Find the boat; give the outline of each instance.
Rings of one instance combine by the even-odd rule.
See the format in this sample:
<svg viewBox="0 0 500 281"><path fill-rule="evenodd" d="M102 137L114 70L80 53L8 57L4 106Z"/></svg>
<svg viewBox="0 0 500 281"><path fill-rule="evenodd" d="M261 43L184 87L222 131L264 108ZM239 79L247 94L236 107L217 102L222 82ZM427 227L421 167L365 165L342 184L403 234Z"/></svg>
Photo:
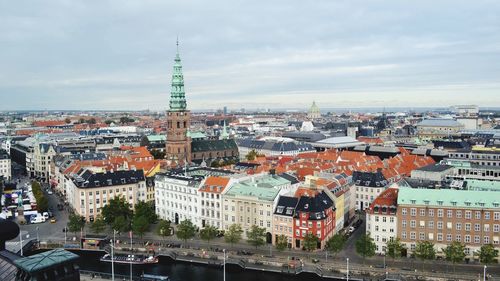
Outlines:
<svg viewBox="0 0 500 281"><path fill-rule="evenodd" d="M158 275L148 274L142 274L141 277L141 281L170 281L169 277L167 276Z"/></svg>
<svg viewBox="0 0 500 281"><path fill-rule="evenodd" d="M115 254L113 260L114 262L120 264L153 264L158 263L158 257L156 256L148 256L146 257L142 255L131 255ZM100 258L100 261L107 262L111 262L111 255L109 254L105 254L104 256Z"/></svg>

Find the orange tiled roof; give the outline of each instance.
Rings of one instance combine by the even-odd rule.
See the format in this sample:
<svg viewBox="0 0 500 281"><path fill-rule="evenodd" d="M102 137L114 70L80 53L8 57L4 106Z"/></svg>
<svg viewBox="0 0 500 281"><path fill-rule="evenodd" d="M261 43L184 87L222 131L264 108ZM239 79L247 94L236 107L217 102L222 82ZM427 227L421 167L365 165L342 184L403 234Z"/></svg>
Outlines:
<svg viewBox="0 0 500 281"><path fill-rule="evenodd" d="M208 176L202 186L199 189L199 191L215 193L222 193L227 186L230 180L229 178L224 177L212 176ZM215 188L211 190L211 187L220 187L220 189Z"/></svg>

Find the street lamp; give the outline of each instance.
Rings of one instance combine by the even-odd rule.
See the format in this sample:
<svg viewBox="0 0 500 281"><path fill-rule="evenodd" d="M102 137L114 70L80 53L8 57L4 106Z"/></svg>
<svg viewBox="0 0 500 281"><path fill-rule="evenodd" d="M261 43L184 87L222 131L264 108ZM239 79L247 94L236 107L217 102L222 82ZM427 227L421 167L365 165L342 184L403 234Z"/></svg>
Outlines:
<svg viewBox="0 0 500 281"><path fill-rule="evenodd" d="M38 247L40 247L39 232L39 228L37 225L36 229L37 233L37 241Z"/></svg>
<svg viewBox="0 0 500 281"><path fill-rule="evenodd" d="M346 259L347 263L347 270L346 277L346 281L349 281L349 258Z"/></svg>
<svg viewBox="0 0 500 281"><path fill-rule="evenodd" d="M223 249L223 281L227 280L226 279L226 251L227 250Z"/></svg>
<svg viewBox="0 0 500 281"><path fill-rule="evenodd" d="M22 257L23 255L23 242L22 235L21 233L19 234L20 240L20 251ZM26 238L28 239L29 238L29 234L26 234Z"/></svg>
<svg viewBox="0 0 500 281"><path fill-rule="evenodd" d="M488 266L484 265L483 274L483 281L486 281L486 271L487 267Z"/></svg>

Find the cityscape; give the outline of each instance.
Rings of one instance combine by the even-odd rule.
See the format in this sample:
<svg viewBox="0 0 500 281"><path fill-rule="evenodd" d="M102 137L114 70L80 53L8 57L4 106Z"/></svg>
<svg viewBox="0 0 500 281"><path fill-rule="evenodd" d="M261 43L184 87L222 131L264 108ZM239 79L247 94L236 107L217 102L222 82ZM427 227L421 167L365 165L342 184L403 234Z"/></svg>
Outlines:
<svg viewBox="0 0 500 281"><path fill-rule="evenodd" d="M0 258L0 280L173 280L270 280L437 280L500 280L500 127L499 72L494 60L500 58L498 4L457 4L452 15L475 21L478 29L470 30L461 23L452 24L436 19L430 2L423 1L413 13L410 6L394 5L389 16L370 4L365 7L319 1L310 7L270 4L261 16L254 6L214 3L213 10L187 4L145 3L131 1L126 4L50 4L38 12L25 7L15 17L7 13L23 4L0 4L0 18L11 24L24 17L22 29L12 28L5 36L4 56L10 71L0 66ZM21 66L10 65L22 52L17 40L37 40L41 50L47 48L46 38L30 37L45 28L54 28L58 42L72 42L60 48L60 59L20 60ZM362 36L384 37L384 44L347 45L360 38L338 31L338 47L317 32L335 22ZM221 27L216 50L212 31L203 36L192 30L198 22L180 29L187 19L207 19L207 29L213 27L212 14L216 10L232 28ZM287 42L302 8L317 14L304 17L316 25L308 33L299 28L295 36L304 35L311 45L280 46L274 41ZM264 40L251 32L259 33L272 16L290 26L269 28L268 45L254 46ZM127 37L116 37L138 17L145 24L132 28L139 35L126 46L119 46ZM395 19L407 27L415 22L425 40L410 39L419 32L391 29ZM160 34L170 36L157 57L158 46L146 39ZM106 45L90 47L84 41L106 33ZM145 26L167 20L172 25L144 31ZM429 16L436 32L430 32L420 16ZM88 22L87 15L110 17L108 21ZM263 21L250 28L245 20L252 15ZM38 72L39 63L46 65L46 70L29 78L26 70ZM366 32L352 21L366 17ZM472 48L468 40L476 38L482 49ZM148 51L153 53L134 62L136 54ZM138 69L117 70L119 64ZM173 16L186 11L186 20ZM62 23L69 25L64 31L57 29ZM371 24L391 30L374 30ZM128 62L116 62L129 54ZM328 12L340 17L330 20ZM406 57L399 48L408 48ZM54 82L51 75L62 75Z"/></svg>

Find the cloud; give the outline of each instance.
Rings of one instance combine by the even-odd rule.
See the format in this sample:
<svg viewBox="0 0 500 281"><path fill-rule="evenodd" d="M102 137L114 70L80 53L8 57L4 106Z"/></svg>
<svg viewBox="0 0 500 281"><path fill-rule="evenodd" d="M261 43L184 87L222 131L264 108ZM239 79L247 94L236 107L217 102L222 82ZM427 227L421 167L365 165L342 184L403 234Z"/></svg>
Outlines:
<svg viewBox="0 0 500 281"><path fill-rule="evenodd" d="M193 109L232 107L306 108L314 100L327 107L351 107L384 104L388 106L440 106L457 103L471 103L500 106L500 80L500 67L495 62L500 60L500 1L420 1L411 5L398 1L304 1L291 3L287 1L219 1L206 5L205 1L162 1L158 0L136 1L20 1L2 1L0 10L0 110L31 109L163 109L167 108L176 37L180 37L180 50L184 68L188 105Z"/></svg>

